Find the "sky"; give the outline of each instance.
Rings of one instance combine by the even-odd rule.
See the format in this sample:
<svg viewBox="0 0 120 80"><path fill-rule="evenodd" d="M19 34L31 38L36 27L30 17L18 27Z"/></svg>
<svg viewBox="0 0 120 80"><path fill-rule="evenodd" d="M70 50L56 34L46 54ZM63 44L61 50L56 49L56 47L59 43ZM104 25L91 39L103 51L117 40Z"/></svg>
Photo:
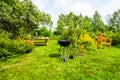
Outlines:
<svg viewBox="0 0 120 80"><path fill-rule="evenodd" d="M56 27L57 23L58 17L61 13L66 14L70 14L68 13L73 12L75 14L79 15L80 13L85 16L85 15L89 15L87 16L92 17L95 11L97 10L100 14L103 20L105 21L107 16L108 15L113 14L113 12L118 10L119 8L120 10L120 0L32 0L33 3L37 6L39 10L47 13L50 14L53 22L54 23L53 26Z"/></svg>

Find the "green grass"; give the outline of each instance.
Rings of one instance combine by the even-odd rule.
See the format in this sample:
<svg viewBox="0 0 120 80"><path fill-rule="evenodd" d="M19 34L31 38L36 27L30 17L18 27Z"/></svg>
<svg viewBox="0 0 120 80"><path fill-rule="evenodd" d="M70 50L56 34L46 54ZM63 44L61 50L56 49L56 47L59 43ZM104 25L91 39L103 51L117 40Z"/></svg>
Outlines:
<svg viewBox="0 0 120 80"><path fill-rule="evenodd" d="M71 59L67 58L67 62L62 62L61 57L57 56L57 54L59 49L59 45L58 45L56 40L49 40L47 46L36 46L31 53L22 55L16 57L10 58L5 61L0 61L0 80L119 80L120 78L120 48L119 46L115 47L112 46L111 50L107 49L109 48L102 49L98 49L99 53L92 53L86 54L79 56L74 56L74 59Z"/></svg>

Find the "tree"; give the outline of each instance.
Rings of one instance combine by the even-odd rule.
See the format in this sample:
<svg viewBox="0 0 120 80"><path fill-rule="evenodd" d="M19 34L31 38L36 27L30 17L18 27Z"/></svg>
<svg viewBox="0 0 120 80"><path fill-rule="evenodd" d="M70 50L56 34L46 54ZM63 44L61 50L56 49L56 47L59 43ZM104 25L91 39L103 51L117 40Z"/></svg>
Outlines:
<svg viewBox="0 0 120 80"><path fill-rule="evenodd" d="M82 14L81 14L77 17L80 18L78 20L79 24L78 22L79 28L83 28L84 22L84 18Z"/></svg>
<svg viewBox="0 0 120 80"><path fill-rule="evenodd" d="M61 33L63 30L64 24L65 26L64 21L65 17L62 13L60 16L59 14L59 20L57 22L56 34L61 34Z"/></svg>
<svg viewBox="0 0 120 80"><path fill-rule="evenodd" d="M8 33L12 34L14 37L15 39L18 35L19 36L22 34L27 34L31 32L33 30L37 28L39 28L37 27L41 24L42 25L50 25L51 27L52 22L49 14L43 13L45 12L40 12L36 7L31 1L32 0L22 0L24 1L16 0L1 0L0 7L1 5L0 10L0 28L1 28Z"/></svg>
<svg viewBox="0 0 120 80"><path fill-rule="evenodd" d="M76 28L79 24L79 16L76 15L72 12L70 12L70 13L66 15L62 14L59 16L59 21L58 19L56 31L57 32L60 34L64 31L66 27L70 27L72 30L72 28Z"/></svg>
<svg viewBox="0 0 120 80"><path fill-rule="evenodd" d="M87 16L86 15L83 22L84 24L83 25L83 29L84 29L89 32L93 31L92 30L90 18Z"/></svg>
<svg viewBox="0 0 120 80"><path fill-rule="evenodd" d="M39 36L50 37L50 33L51 34L49 30L44 26L40 28L39 32Z"/></svg>
<svg viewBox="0 0 120 80"><path fill-rule="evenodd" d="M93 19L91 20L92 28L94 32L98 31L103 32L105 31L105 29L103 21L102 22L101 17L98 11L95 11L94 16L93 14Z"/></svg>
<svg viewBox="0 0 120 80"><path fill-rule="evenodd" d="M116 11L110 16L109 14L108 19L109 31L118 32L120 32L120 9Z"/></svg>

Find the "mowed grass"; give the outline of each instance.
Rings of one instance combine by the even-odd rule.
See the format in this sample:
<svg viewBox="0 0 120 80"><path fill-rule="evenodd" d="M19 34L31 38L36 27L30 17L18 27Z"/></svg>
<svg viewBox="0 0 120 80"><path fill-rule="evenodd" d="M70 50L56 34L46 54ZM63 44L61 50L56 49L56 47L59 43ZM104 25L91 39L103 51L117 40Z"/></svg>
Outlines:
<svg viewBox="0 0 120 80"><path fill-rule="evenodd" d="M10 58L5 61L0 61L0 80L119 80L120 78L120 46L114 47L112 46L111 50L107 49L109 48L102 49L98 49L98 53L92 53L86 54L79 56L74 56L74 58L73 59L69 59L67 56L67 61L66 63L62 61L61 57L57 55L60 47L57 42L57 40L49 40L47 46L35 46L32 52L28 54L21 55L16 57Z"/></svg>

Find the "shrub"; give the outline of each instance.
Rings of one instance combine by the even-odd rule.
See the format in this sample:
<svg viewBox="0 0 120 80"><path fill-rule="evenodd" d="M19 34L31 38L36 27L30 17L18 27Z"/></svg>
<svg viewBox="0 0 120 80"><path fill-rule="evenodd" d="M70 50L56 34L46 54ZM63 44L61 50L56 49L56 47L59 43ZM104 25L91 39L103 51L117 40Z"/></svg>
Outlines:
<svg viewBox="0 0 120 80"><path fill-rule="evenodd" d="M28 40L26 39L31 39L32 38L31 34L22 34L21 37L23 39Z"/></svg>
<svg viewBox="0 0 120 80"><path fill-rule="evenodd" d="M32 51L33 46L31 46L31 45L26 43L22 40L16 41L16 40L2 39L0 41L0 57L4 57L11 56L17 54L23 54L28 53Z"/></svg>
<svg viewBox="0 0 120 80"><path fill-rule="evenodd" d="M112 38L112 45L116 45L120 44L120 34L119 36L120 33L119 32L115 32L109 31L102 34L107 37Z"/></svg>
<svg viewBox="0 0 120 80"><path fill-rule="evenodd" d="M119 36L120 33L114 33L112 36L112 45L116 45L120 44L120 34Z"/></svg>
<svg viewBox="0 0 120 80"><path fill-rule="evenodd" d="M83 51L83 52L94 51L96 50L95 41L96 40L94 40L87 34L81 34L78 40L77 41L77 48Z"/></svg>
<svg viewBox="0 0 120 80"><path fill-rule="evenodd" d="M9 34L6 34L5 32L1 32L3 33L0 33L0 39L5 38L3 39L8 39L9 38Z"/></svg>
<svg viewBox="0 0 120 80"><path fill-rule="evenodd" d="M43 26L43 27L40 28L39 32L39 36L50 37L51 33L47 28Z"/></svg>
<svg viewBox="0 0 120 80"><path fill-rule="evenodd" d="M61 39L71 40L72 42L72 47L77 49L78 50L83 51L81 52L86 52L95 51L96 50L95 41L95 40L88 35L88 31L87 33L85 29L76 28L78 29L70 30L72 29L67 29L66 31L62 33L62 38Z"/></svg>
<svg viewBox="0 0 120 80"><path fill-rule="evenodd" d="M6 49L2 48L0 50L0 58L5 57L6 57L12 54L13 53L8 52Z"/></svg>

